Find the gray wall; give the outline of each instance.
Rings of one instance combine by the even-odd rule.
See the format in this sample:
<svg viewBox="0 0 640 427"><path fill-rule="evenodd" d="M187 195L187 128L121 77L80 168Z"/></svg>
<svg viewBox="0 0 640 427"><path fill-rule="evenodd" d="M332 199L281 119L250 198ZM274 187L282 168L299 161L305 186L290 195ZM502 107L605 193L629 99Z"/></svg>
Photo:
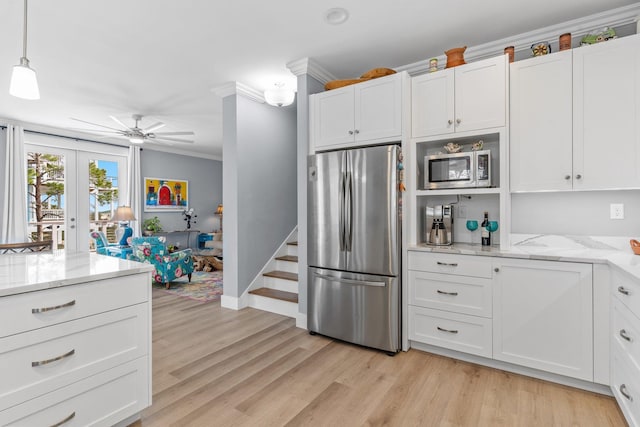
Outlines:
<svg viewBox="0 0 640 427"><path fill-rule="evenodd" d="M235 194L228 207L225 200L225 217L235 216L234 230L229 230L225 225L225 242L234 237L227 234L234 231L237 258L234 272L227 276L230 267L227 263L229 255L225 254L225 294L232 297L239 297L294 228L297 220L296 189L296 106L280 108L258 103L241 96L234 95L223 100L224 180L224 192L227 197L232 190ZM235 116L235 131L227 130L233 118ZM229 279L236 275L236 287ZM227 111L235 107L235 112Z"/></svg>
<svg viewBox="0 0 640 427"><path fill-rule="evenodd" d="M625 191L600 191L512 194L512 233L611 236L631 237L640 235L640 190L627 190ZM625 220L609 220L610 203L624 203Z"/></svg>
<svg viewBox="0 0 640 427"><path fill-rule="evenodd" d="M189 208L194 208L197 222L191 225L191 229L199 230L203 232L209 232L219 229L219 216L214 214L218 204L222 203L222 161L213 160L152 150L145 147L141 153L141 177L168 178L188 180L189 188L188 200ZM181 212L142 212L142 220L156 216L160 219L163 231L173 231L186 229L186 222ZM144 180L139 185L144 186Z"/></svg>
<svg viewBox="0 0 640 427"><path fill-rule="evenodd" d="M299 185L297 190L298 198L297 204L298 214L298 303L298 309L299 313L307 314L307 276L308 272L307 257L308 246L307 241L307 160L309 153L309 95L321 92L324 90L323 84L306 74L297 77L298 98L297 107L297 121L298 125L297 134L297 160L298 164L297 177Z"/></svg>

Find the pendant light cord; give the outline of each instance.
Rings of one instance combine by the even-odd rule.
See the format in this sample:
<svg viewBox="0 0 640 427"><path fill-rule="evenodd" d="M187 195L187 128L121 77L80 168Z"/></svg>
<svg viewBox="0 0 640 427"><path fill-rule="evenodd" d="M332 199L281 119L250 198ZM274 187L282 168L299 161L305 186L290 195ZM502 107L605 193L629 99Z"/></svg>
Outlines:
<svg viewBox="0 0 640 427"><path fill-rule="evenodd" d="M24 0L24 22L23 43L23 57L27 59L27 0Z"/></svg>

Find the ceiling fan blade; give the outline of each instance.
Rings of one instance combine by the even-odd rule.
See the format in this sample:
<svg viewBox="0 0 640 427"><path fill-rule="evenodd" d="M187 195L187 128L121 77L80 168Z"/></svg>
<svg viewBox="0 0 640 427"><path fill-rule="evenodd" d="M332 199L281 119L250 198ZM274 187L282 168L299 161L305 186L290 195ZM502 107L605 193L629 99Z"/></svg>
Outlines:
<svg viewBox="0 0 640 427"><path fill-rule="evenodd" d="M126 125L116 117L111 115L110 118L123 128L123 130L130 131L131 129L130 127Z"/></svg>
<svg viewBox="0 0 640 427"><path fill-rule="evenodd" d="M143 133L150 133L165 126L166 126L163 122L159 122L147 128L142 130Z"/></svg>
<svg viewBox="0 0 640 427"><path fill-rule="evenodd" d="M150 138L147 140L151 142L156 141L167 141L171 142L188 143L194 143L194 141L192 140L187 140L175 138L165 137L153 137L155 138Z"/></svg>
<svg viewBox="0 0 640 427"><path fill-rule="evenodd" d="M117 131L108 130L94 129L96 130L91 129L81 128L65 128L69 130L79 131L96 134L97 133L102 133L117 134L122 135L122 131L116 130Z"/></svg>
<svg viewBox="0 0 640 427"><path fill-rule="evenodd" d="M116 131L120 131L120 129L115 128L99 124L90 122L83 120L75 118L70 118L70 119L95 126L102 127L108 129L110 129Z"/></svg>
<svg viewBox="0 0 640 427"><path fill-rule="evenodd" d="M159 136L188 136L186 135L194 136L195 134L194 132L188 131L179 131L177 132L166 132L154 133L154 135Z"/></svg>

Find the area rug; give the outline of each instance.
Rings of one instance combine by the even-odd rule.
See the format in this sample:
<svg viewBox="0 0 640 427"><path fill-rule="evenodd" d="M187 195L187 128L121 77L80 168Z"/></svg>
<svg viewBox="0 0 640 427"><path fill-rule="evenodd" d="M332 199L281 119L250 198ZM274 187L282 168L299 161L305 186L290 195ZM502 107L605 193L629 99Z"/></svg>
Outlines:
<svg viewBox="0 0 640 427"><path fill-rule="evenodd" d="M166 289L166 285L154 283L153 287L159 290L181 297L203 302L210 302L218 300L223 293L223 271L201 272L195 272L192 273L191 283L186 276L171 282L170 289Z"/></svg>

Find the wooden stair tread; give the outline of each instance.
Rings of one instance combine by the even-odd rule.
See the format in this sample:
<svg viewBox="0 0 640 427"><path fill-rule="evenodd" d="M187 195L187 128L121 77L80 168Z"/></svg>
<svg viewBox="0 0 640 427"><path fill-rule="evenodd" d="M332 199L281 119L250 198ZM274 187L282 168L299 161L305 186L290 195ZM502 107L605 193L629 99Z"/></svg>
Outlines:
<svg viewBox="0 0 640 427"><path fill-rule="evenodd" d="M295 273L283 271L275 270L273 271L267 272L262 275L264 276L294 281L298 281L298 275Z"/></svg>
<svg viewBox="0 0 640 427"><path fill-rule="evenodd" d="M277 299L285 301L294 303L298 303L298 294L293 293L279 290L270 288L259 288L248 292L252 294L270 298Z"/></svg>
<svg viewBox="0 0 640 427"><path fill-rule="evenodd" d="M297 246L298 244L298 242L296 241L292 241L294 242L287 242L287 245Z"/></svg>
<svg viewBox="0 0 640 427"><path fill-rule="evenodd" d="M298 262L298 256L290 255L283 255L285 256L281 256L274 258L277 260L294 262Z"/></svg>

